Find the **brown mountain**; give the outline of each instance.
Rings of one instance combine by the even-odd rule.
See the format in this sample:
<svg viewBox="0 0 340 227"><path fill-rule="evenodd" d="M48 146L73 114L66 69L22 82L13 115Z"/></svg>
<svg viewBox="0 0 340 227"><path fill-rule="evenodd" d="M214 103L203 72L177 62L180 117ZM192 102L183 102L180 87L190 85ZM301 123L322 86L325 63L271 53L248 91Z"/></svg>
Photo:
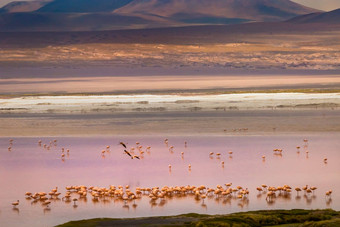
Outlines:
<svg viewBox="0 0 340 227"><path fill-rule="evenodd" d="M134 0L54 0L37 10L38 12L59 13L91 13L106 12L110 12L126 5L133 1Z"/></svg>
<svg viewBox="0 0 340 227"><path fill-rule="evenodd" d="M294 17L298 15L302 15L310 13L318 12L318 10L312 9L293 2L289 0L135 0L130 3L114 11L116 13L139 15L155 15L160 17L164 17L191 23L209 23L209 21L227 19L236 19L258 21L280 21Z"/></svg>
<svg viewBox="0 0 340 227"><path fill-rule="evenodd" d="M139 17L126 15L120 15L109 13L91 13L87 14L65 13L39 13L34 12L30 13L4 13L0 14L0 31L23 31L27 32L32 31L89 31L112 30L119 30L127 28L132 29L150 27L172 26L172 25L163 21L161 22L145 19Z"/></svg>
<svg viewBox="0 0 340 227"><path fill-rule="evenodd" d="M0 31L87 31L110 30L140 28L149 28L212 24L235 24L253 21L282 21L300 15L318 12L320 11L303 6L288 0L54 0L43 4L40 8L33 12L8 13L20 11L7 11L2 8L3 13L0 13Z"/></svg>
<svg viewBox="0 0 340 227"><path fill-rule="evenodd" d="M296 17L289 20L288 21L288 22L297 23L319 23L336 24L340 24L340 9L339 9L328 12L322 13L313 13L301 16Z"/></svg>
<svg viewBox="0 0 340 227"><path fill-rule="evenodd" d="M34 1L15 1L11 2L0 9L0 13L6 13L25 12L31 12L35 11L39 9L53 0L36 0Z"/></svg>

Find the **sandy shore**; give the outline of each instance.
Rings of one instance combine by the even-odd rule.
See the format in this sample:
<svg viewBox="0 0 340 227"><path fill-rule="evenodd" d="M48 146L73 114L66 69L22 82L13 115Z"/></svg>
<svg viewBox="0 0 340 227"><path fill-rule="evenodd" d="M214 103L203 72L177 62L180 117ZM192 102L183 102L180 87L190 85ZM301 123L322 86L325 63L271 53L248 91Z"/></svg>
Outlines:
<svg viewBox="0 0 340 227"><path fill-rule="evenodd" d="M311 94L297 93L278 93L270 94L249 94L194 95L189 96L173 95L146 95L92 96L36 96L5 99L0 99L1 107L0 122L2 126L1 136L27 136L35 135L39 136L46 135L54 136L59 135L134 135L143 134L184 135L210 134L217 135L254 134L310 132L335 132L340 131L340 93Z"/></svg>
<svg viewBox="0 0 340 227"><path fill-rule="evenodd" d="M210 95L206 94L192 95L112 95L90 96L31 96L0 99L0 122L2 126L0 136L37 136L48 135L53 136L64 135L133 135L144 134L185 135L210 134L216 135L253 134L312 132L335 132L340 131L340 93L246 93L242 94L226 94Z"/></svg>
<svg viewBox="0 0 340 227"><path fill-rule="evenodd" d="M207 111L247 110L256 110L292 108L306 109L325 108L332 109L340 107L340 93L257 93L225 94L215 94L213 95L201 93L202 94L190 94L182 95L178 94L156 95L146 95L142 94L130 95L86 95L80 96L74 95L70 96L66 95L62 96L30 96L10 98L0 98L0 113L27 113L84 114L100 114L128 112L184 112Z"/></svg>

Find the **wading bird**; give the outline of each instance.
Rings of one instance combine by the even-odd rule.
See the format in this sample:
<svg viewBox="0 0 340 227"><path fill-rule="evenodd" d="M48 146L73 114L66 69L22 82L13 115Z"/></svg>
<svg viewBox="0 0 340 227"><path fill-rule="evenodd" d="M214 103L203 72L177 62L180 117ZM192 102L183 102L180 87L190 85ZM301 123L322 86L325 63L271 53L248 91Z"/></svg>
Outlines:
<svg viewBox="0 0 340 227"><path fill-rule="evenodd" d="M19 204L19 200L17 200L17 201L12 203L13 207L16 208L16 206L20 205Z"/></svg>
<svg viewBox="0 0 340 227"><path fill-rule="evenodd" d="M49 204L52 202L49 200L47 200L41 204L44 206L49 207Z"/></svg>
<svg viewBox="0 0 340 227"><path fill-rule="evenodd" d="M126 150L123 151L133 159L133 156Z"/></svg>
<svg viewBox="0 0 340 227"><path fill-rule="evenodd" d="M140 157L136 155L134 155L133 158L140 159Z"/></svg>
<svg viewBox="0 0 340 227"><path fill-rule="evenodd" d="M330 198L332 193L332 190L330 190L325 193L326 197Z"/></svg>
<svg viewBox="0 0 340 227"><path fill-rule="evenodd" d="M118 143L123 146L124 148L128 148L127 147L125 144L125 143L122 142Z"/></svg>
<svg viewBox="0 0 340 227"><path fill-rule="evenodd" d="M297 196L300 194L298 193L302 190L298 187L296 187L295 190L297 192Z"/></svg>

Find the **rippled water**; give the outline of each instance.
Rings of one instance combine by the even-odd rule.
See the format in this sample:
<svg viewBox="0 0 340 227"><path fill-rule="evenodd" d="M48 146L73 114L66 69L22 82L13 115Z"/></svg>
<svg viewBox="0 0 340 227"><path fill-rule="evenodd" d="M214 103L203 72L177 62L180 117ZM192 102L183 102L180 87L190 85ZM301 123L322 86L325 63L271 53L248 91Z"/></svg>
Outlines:
<svg viewBox="0 0 340 227"><path fill-rule="evenodd" d="M95 138L85 137L31 138L25 137L17 138L0 138L0 226L26 226L51 226L73 220L86 219L98 217L135 217L179 214L191 212L213 214L222 214L243 211L263 209L280 209L303 208L307 209L326 208L340 209L339 181L340 169L338 162L340 158L340 134L318 134L308 135L242 136L206 136L168 137L170 146L175 146L172 153L164 142L164 137L145 136L137 137L99 137ZM65 186L76 185L107 187L111 185L130 185L133 191L135 187L202 185L215 188L218 183L222 185L231 181L234 187L239 185L250 190L249 198L242 200L235 198L225 199L207 198L203 204L190 196L169 198L163 202L150 203L150 199L146 196L136 202L136 207L130 201L125 207L123 201L111 199L94 203L89 194L87 200L78 200L78 207L73 207L73 203L66 203L61 200L52 200L49 210L42 207L40 202L35 203L25 199L25 192L47 192L56 187L64 194ZM305 196L302 192L298 198L294 190L289 197L279 196L271 203L267 203L264 194L258 194L255 188L262 184L279 187L287 184L294 188L306 185L318 187L313 196ZM123 147L117 144L123 140L129 147L136 147L136 141L140 142L144 151L147 146L151 146L150 152L145 152L141 160L131 159L123 152ZM40 138L44 145L55 139L59 141L48 150L37 145ZM62 161L61 155L61 147L71 151ZM332 200L325 199L325 191L333 189ZM282 156L274 154L275 147L283 149ZM13 209L11 202L21 200L17 209ZM8 151L9 139L14 139L11 151ZM209 158L209 152L222 153L218 159L215 154ZM101 151L106 149L106 145L111 147L103 157ZM304 137L309 139L308 145L303 142ZM324 157L329 159L327 165L323 161ZM296 146L300 146L300 153L297 152ZM190 163L192 167L190 172L187 167ZM266 155L266 160L262 161L262 155ZM171 173L167 166L172 164ZM232 157L227 153L233 151ZM180 152L184 152L183 159ZM221 161L225 163L223 168ZM184 146L186 140L188 145Z"/></svg>

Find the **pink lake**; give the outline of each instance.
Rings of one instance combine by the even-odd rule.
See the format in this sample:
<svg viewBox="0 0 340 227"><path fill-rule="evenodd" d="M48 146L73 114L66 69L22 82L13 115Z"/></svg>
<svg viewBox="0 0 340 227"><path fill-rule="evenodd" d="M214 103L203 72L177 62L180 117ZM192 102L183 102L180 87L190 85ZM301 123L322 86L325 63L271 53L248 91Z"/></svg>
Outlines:
<svg viewBox="0 0 340 227"><path fill-rule="evenodd" d="M118 218L173 215L187 213L220 214L263 209L316 209L331 208L340 211L340 164L340 133L315 133L311 134L302 134L253 136L247 135L223 136L168 136L169 146L175 146L172 153L165 144L163 136L85 137L28 137L0 138L0 226L52 226L74 220L102 217ZM109 199L95 203L90 195L78 201L78 205L75 209L72 203L66 203L61 200L52 200L49 211L39 204L25 199L25 192L48 192L56 186L64 196L66 186L75 185L106 187L110 185L130 185L132 191L137 187L184 186L188 185L214 187L231 182L235 188L239 185L250 190L249 198L242 200L210 197L205 200L204 204L190 196L167 199L163 202L150 203L150 198L145 196L136 201L137 206L132 206L133 202L128 202L126 207L123 201L115 199ZM305 196L302 192L298 198L294 190L289 197L278 196L273 203L267 203L265 194L258 194L256 188L262 184L278 187L286 184L292 187L314 186L318 188L312 196ZM128 148L136 146L138 140L144 152L147 146L151 146L150 152L145 152L141 160L131 159L124 153L122 146L117 144L121 141L127 143ZM39 146L37 141L42 140L42 144L47 144L55 139L59 142L49 150ZM62 162L61 147L71 150ZM325 199L325 191L334 190L331 199ZM19 199L21 204L14 210L11 203ZM273 154L276 148L283 149L282 156ZM10 138L14 140L11 151L8 151ZM109 152L105 152L105 158L100 152L110 146ZM302 140L306 138L310 141L306 145ZM221 157L217 158L215 153L221 153ZM301 146L298 154L296 146ZM214 156L209 156L209 152L214 152ZM324 161L324 157L328 159L327 165ZM233 151L232 157L227 153ZM170 173L168 164L172 166ZM190 163L191 171L187 170ZM74 193L72 197L79 198ZM187 140L187 147L183 146ZM180 152L184 152L183 159ZM262 160L264 154L266 159Z"/></svg>

